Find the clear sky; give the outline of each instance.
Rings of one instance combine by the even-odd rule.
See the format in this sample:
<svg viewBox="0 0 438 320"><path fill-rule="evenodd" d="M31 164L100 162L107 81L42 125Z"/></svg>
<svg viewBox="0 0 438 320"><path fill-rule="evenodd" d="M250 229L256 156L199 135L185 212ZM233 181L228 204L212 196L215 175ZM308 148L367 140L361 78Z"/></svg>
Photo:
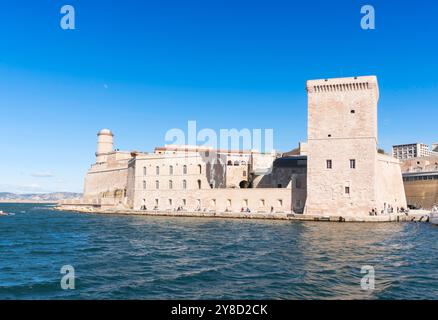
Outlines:
<svg viewBox="0 0 438 320"><path fill-rule="evenodd" d="M115 148L147 151L165 143L164 134L171 128L185 129L189 120L197 121L198 128L274 129L274 148L287 152L306 139L307 119L305 83L306 79L377 74L380 87L379 120L379 144L389 151L392 144L415 142L431 143L438 141L438 2L430 0L403 1L375 0L298 1L186 0L63 1L47 0L30 1L16 0L0 0L0 190L13 192L82 191L84 174L94 160L97 130L108 127L115 133ZM376 30L361 30L361 5L372 4L376 12ZM65 4L74 5L76 30L62 30L60 8Z"/></svg>

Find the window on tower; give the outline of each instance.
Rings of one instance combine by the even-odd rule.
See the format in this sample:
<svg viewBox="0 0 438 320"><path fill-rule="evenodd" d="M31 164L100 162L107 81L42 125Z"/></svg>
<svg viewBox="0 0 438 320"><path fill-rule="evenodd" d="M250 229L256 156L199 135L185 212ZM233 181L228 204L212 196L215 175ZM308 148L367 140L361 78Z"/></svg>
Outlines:
<svg viewBox="0 0 438 320"><path fill-rule="evenodd" d="M327 169L332 169L332 160L328 159L330 160L326 160L326 165Z"/></svg>

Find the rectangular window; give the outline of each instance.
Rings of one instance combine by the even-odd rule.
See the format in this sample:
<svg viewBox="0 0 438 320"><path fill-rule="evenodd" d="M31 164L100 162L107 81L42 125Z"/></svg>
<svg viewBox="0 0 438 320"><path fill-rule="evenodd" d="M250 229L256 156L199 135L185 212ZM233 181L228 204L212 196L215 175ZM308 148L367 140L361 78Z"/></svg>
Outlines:
<svg viewBox="0 0 438 320"><path fill-rule="evenodd" d="M301 180L297 178L296 181L296 188L299 189L302 187Z"/></svg>
<svg viewBox="0 0 438 320"><path fill-rule="evenodd" d="M350 159L350 167L351 169L355 169L356 167L356 163L355 159Z"/></svg>
<svg viewBox="0 0 438 320"><path fill-rule="evenodd" d="M350 187L345 187L345 194L350 194Z"/></svg>
<svg viewBox="0 0 438 320"><path fill-rule="evenodd" d="M327 169L332 169L332 160L326 160L326 163Z"/></svg>
<svg viewBox="0 0 438 320"><path fill-rule="evenodd" d="M147 173L147 168L145 167L143 167L143 175L146 175Z"/></svg>

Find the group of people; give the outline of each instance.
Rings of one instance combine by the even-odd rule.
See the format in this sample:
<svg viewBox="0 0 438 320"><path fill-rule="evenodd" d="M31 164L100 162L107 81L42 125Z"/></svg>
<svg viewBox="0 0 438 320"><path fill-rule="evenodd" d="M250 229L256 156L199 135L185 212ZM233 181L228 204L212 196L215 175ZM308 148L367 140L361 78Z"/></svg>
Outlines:
<svg viewBox="0 0 438 320"><path fill-rule="evenodd" d="M251 213L251 209L249 207L243 208L245 207L242 207L240 212L242 212ZM179 206L173 210L179 212L179 211L183 211L186 209L182 206ZM204 211L204 213L207 209L206 208L202 209L199 205L194 211ZM140 209L141 210L147 210L147 209L146 205L142 205ZM156 206L152 209L155 211L157 211L159 210L158 206ZM230 208L227 207L225 211L226 212L231 212ZM377 213L375 214L371 214L374 212L376 212L374 208L370 214L371 215L377 215ZM272 205L270 211L272 213L274 212L274 208Z"/></svg>
<svg viewBox="0 0 438 320"><path fill-rule="evenodd" d="M389 214L394 212L394 208L390 205L386 206L386 202L384 205L384 209L380 211L380 214ZM398 213L405 213L407 216L408 214L408 210L407 210L403 207L399 208L398 206L396 209L397 214ZM369 213L370 216L376 216L379 214L377 208L372 208L372 209Z"/></svg>
<svg viewBox="0 0 438 320"><path fill-rule="evenodd" d="M246 209L243 207L242 207L240 212L252 213L251 212L251 211L249 207L246 208ZM270 213L273 213L274 212L274 208L275 207L271 206L270 211Z"/></svg>

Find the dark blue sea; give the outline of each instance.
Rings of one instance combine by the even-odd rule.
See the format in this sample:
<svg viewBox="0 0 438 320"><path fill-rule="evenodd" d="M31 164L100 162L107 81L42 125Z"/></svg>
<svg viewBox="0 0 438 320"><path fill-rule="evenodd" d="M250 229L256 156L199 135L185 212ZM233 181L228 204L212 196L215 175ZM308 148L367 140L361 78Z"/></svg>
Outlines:
<svg viewBox="0 0 438 320"><path fill-rule="evenodd" d="M34 204L0 204L0 210L16 213L12 216L0 216L0 299L438 299L438 228L426 223L330 223L192 218L148 217L86 214L52 211L48 205ZM74 289L66 290L61 289L61 269L65 264L74 267ZM362 266L373 266L375 279L374 290L361 288Z"/></svg>

